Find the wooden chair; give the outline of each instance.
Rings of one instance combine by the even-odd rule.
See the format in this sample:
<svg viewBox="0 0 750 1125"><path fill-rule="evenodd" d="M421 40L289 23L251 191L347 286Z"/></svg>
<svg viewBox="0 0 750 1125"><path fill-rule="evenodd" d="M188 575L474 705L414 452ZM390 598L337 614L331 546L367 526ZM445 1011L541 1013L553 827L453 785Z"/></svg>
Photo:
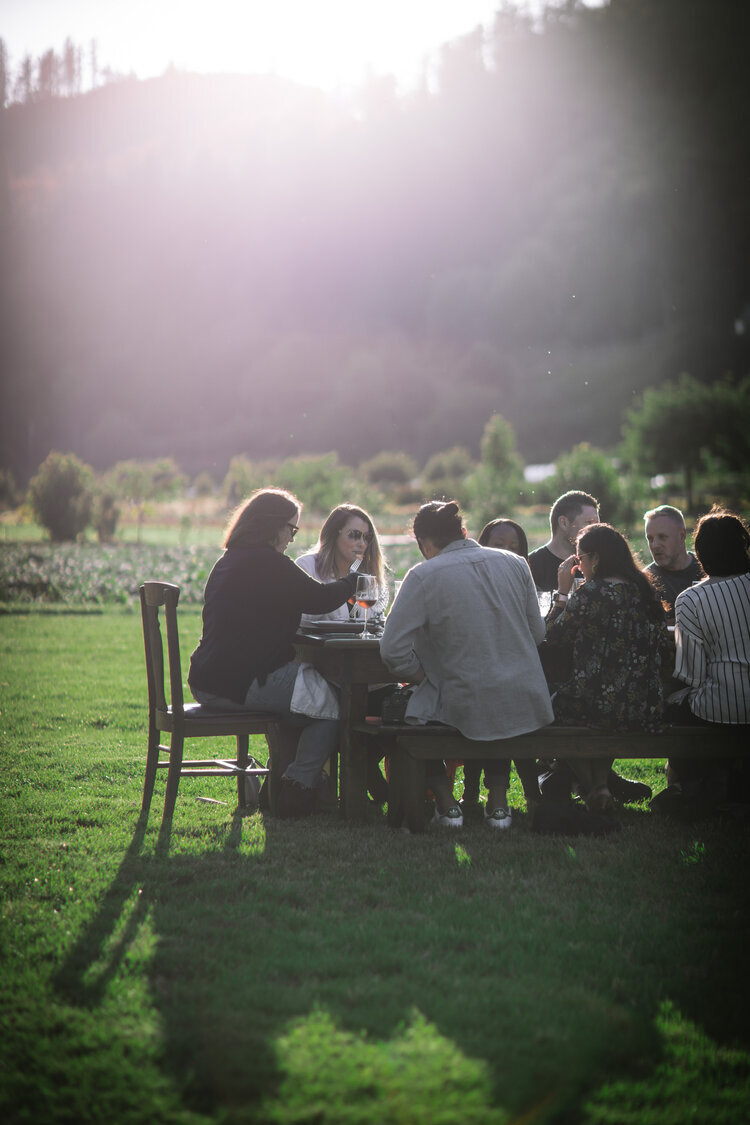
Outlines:
<svg viewBox="0 0 750 1125"><path fill-rule="evenodd" d="M184 704L177 616L177 605L181 589L176 585L158 581L149 581L140 586L140 593L148 687L149 709L148 746L142 808L143 813L148 813L158 769L168 769L163 820L170 820L173 814L180 778L186 776L233 776L237 778L239 807L245 809L257 803L255 778L268 775L271 771L260 767L249 755L249 735L265 733L269 746L281 742L280 719L266 712L232 711L223 712L209 709L195 703ZM186 761L183 757L184 739L224 736L236 736L236 759L218 758ZM166 625L169 670L170 704L165 695L164 654L159 612L163 606ZM271 810L275 808L274 791L277 787L269 777ZM170 733L170 745L161 745L161 733ZM168 759L160 760L161 753L168 753Z"/></svg>

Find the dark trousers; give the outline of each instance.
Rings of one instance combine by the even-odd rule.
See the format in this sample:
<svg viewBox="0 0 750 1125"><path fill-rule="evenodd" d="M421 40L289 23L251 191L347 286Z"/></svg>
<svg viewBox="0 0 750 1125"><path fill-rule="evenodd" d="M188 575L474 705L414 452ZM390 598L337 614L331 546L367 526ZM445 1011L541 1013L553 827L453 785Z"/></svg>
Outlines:
<svg viewBox="0 0 750 1125"><path fill-rule="evenodd" d="M501 788L505 790L509 788L511 759L482 760L464 761L464 795L467 800L478 800L480 780L483 769L486 788ZM522 759L514 762L527 801L538 801L540 797L538 785L537 766L535 759Z"/></svg>
<svg viewBox="0 0 750 1125"><path fill-rule="evenodd" d="M744 801L750 800L750 774L747 759L727 757L705 759L676 756L669 759L671 781L678 781L689 788L702 787L710 782L714 787L725 790L727 800ZM678 725L700 726L715 729L719 726L730 725L712 723L692 713L687 698L678 704L669 704L666 709L666 717L669 722ZM746 730L750 740L750 725L732 725L732 731Z"/></svg>

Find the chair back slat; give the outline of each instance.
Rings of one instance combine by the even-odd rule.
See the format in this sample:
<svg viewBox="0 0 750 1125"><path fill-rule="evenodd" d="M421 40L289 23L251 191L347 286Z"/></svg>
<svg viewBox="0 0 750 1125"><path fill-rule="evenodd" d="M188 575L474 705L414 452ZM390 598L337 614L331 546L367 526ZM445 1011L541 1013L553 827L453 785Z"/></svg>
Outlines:
<svg viewBox="0 0 750 1125"><path fill-rule="evenodd" d="M179 638L177 618L177 606L180 590L176 586L167 592L165 599L165 614L172 713L176 717L182 716L184 703Z"/></svg>
<svg viewBox="0 0 750 1125"><path fill-rule="evenodd" d="M140 591L150 711L167 711L168 701L165 694L164 653L159 614L159 608L164 607L167 626L168 653L170 660L170 690L173 712L177 701L178 712L182 714L183 702L177 633L176 608L179 595L179 587L169 583L150 581L140 586ZM175 679L172 664L172 646L176 644L178 692L175 700L174 683ZM170 617L173 625L170 631ZM172 635L175 641L169 642Z"/></svg>

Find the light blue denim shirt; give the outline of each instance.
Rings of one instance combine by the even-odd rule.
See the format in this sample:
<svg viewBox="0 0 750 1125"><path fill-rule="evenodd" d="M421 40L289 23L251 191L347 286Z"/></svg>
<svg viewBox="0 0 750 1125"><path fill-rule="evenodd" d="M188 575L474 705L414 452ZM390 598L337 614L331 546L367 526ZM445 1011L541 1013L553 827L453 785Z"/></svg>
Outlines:
<svg viewBox="0 0 750 1125"><path fill-rule="evenodd" d="M409 681L423 668L426 679L416 687L407 708L406 721L420 723L435 719L457 727L466 737L479 740L512 737L552 723L553 715L548 689L537 650L546 633L528 563L521 557L506 551L482 547L472 538L449 543L436 557L418 564L408 572L388 616L381 644L381 656L398 680Z"/></svg>

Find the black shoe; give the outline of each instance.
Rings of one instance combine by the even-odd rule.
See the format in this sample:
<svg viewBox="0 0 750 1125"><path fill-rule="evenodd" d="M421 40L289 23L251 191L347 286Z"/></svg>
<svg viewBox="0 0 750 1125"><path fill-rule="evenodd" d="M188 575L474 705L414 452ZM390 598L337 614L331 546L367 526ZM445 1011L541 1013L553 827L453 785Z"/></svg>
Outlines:
<svg viewBox="0 0 750 1125"><path fill-rule="evenodd" d="M534 808L531 831L538 834L570 836L602 836L621 829L619 823L606 816L593 813L570 801L555 802L546 800Z"/></svg>
<svg viewBox="0 0 750 1125"><path fill-rule="evenodd" d="M656 794L650 802L650 810L654 813L684 823L692 823L717 814L717 808L704 800L699 794L685 791L681 785L677 784L668 787Z"/></svg>
<svg viewBox="0 0 750 1125"><path fill-rule="evenodd" d="M323 773L315 789L315 806L314 811L317 813L326 813L337 812L339 807L338 798L335 789L329 774Z"/></svg>
<svg viewBox="0 0 750 1125"><path fill-rule="evenodd" d="M315 812L316 800L316 793L314 789L305 787L288 778L282 778L277 806L277 815L283 819L297 819L309 816Z"/></svg>
<svg viewBox="0 0 750 1125"><path fill-rule="evenodd" d="M652 789L645 783L625 778L610 770L607 781L607 787L614 798L623 803L630 803L652 798Z"/></svg>
<svg viewBox="0 0 750 1125"><path fill-rule="evenodd" d="M575 775L567 766L557 765L557 766L540 775L538 779L539 789L542 801L563 801L570 797L572 787L575 780Z"/></svg>

